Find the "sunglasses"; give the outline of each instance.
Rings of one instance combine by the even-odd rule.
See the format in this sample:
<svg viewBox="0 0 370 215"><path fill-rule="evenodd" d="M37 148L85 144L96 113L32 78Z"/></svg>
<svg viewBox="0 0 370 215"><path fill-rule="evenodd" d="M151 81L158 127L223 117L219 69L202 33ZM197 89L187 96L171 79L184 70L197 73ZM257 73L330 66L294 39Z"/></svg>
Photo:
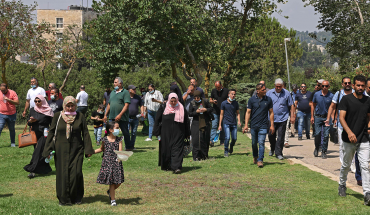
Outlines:
<svg viewBox="0 0 370 215"><path fill-rule="evenodd" d="M352 83L350 82L343 82L344 85L350 85Z"/></svg>
<svg viewBox="0 0 370 215"><path fill-rule="evenodd" d="M301 86L301 88L307 88L307 86Z"/></svg>
<svg viewBox="0 0 370 215"><path fill-rule="evenodd" d="M328 86L330 85L322 85L323 89L325 87L326 88L330 87Z"/></svg>
<svg viewBox="0 0 370 215"><path fill-rule="evenodd" d="M41 103L41 100L36 100L33 102L37 103Z"/></svg>

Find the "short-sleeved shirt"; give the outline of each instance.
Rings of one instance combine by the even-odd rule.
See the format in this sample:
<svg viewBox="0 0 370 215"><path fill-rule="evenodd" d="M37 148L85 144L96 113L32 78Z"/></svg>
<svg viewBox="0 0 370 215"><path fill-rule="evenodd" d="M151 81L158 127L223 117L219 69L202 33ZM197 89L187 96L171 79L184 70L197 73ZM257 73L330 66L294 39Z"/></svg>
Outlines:
<svg viewBox="0 0 370 215"><path fill-rule="evenodd" d="M311 113L311 107L309 103L310 102L310 98L312 94L310 91L308 91L304 94L303 94L300 92L298 92L295 96L295 101L297 101L297 109L302 112L305 113Z"/></svg>
<svg viewBox="0 0 370 215"><path fill-rule="evenodd" d="M251 128L254 129L265 129L269 128L269 121L268 117L269 113L269 110L273 108L273 104L271 98L266 96L262 97L261 99L257 96L253 96L248 100L248 104L247 109L251 109L251 117L250 115L251 123Z"/></svg>
<svg viewBox="0 0 370 215"><path fill-rule="evenodd" d="M110 108L109 119L115 119L116 116L120 114L125 105L125 103L131 103L131 100L129 92L125 89L122 89L122 90L118 92L116 91L112 91L110 95L110 99L108 103L110 104ZM129 112L128 110L122 115L121 120L122 121L129 121Z"/></svg>
<svg viewBox="0 0 370 215"><path fill-rule="evenodd" d="M33 88L29 89L27 95L26 99L29 100L30 100L30 108L33 108L35 105L34 100L37 95L43 95L41 96L46 97L46 93L44 89L40 87L36 87L38 88Z"/></svg>
<svg viewBox="0 0 370 215"><path fill-rule="evenodd" d="M345 94L343 89L339 91L334 94L332 101L333 103L338 105L337 108L339 107L339 104L344 95L345 96L347 95ZM336 118L337 116L337 120L338 126L339 128L343 128L340 122L339 117L340 110L338 109L338 112ZM338 103L338 97L338 96L340 92L339 101ZM352 88L352 93L356 92L353 89Z"/></svg>
<svg viewBox="0 0 370 215"><path fill-rule="evenodd" d="M108 103L108 102L110 98L110 93L106 92L104 92L104 98L106 103Z"/></svg>
<svg viewBox="0 0 370 215"><path fill-rule="evenodd" d="M369 141L369 136L367 133L368 126L367 123L367 114L370 113L370 98L366 96L363 96L362 99L358 99L352 94L343 97L340 102L339 106L339 110L346 111L345 121L352 132L356 135L357 139L357 143L365 142ZM343 129L342 136L342 140L345 142L350 142L347 132Z"/></svg>
<svg viewBox="0 0 370 215"><path fill-rule="evenodd" d="M0 94L0 114L7 115L12 115L16 113L16 106L8 101L4 100L3 96L4 94L1 91ZM6 97L14 101L14 100L18 100L18 97L15 91L8 89L8 91L5 95Z"/></svg>
<svg viewBox="0 0 370 215"><path fill-rule="evenodd" d="M296 96L299 92L299 90L297 90L296 94L293 90L291 93L293 101L294 104Z"/></svg>
<svg viewBox="0 0 370 215"><path fill-rule="evenodd" d="M85 91L81 91L77 94L76 98L78 101L77 105L78 107L83 106L88 106L87 103L88 99L88 95Z"/></svg>
<svg viewBox="0 0 370 215"><path fill-rule="evenodd" d="M145 94L144 103L144 105L148 110L153 111L158 111L159 108L161 104L157 102L153 102L152 100L153 98L157 100L162 102L164 101L163 96L161 92L157 90L155 90L154 93L149 93L149 92Z"/></svg>
<svg viewBox="0 0 370 215"><path fill-rule="evenodd" d="M235 100L230 103L226 100L221 103L221 110L225 111L224 112L223 119L223 123L229 125L237 125L236 116L236 111L239 110L239 105L237 101L235 101Z"/></svg>
<svg viewBox="0 0 370 215"><path fill-rule="evenodd" d="M325 96L322 95L322 91L318 91L314 96L312 102L317 104L316 105L315 114L322 115L327 115L329 107L330 107L332 100L334 95L329 91L328 92Z"/></svg>
<svg viewBox="0 0 370 215"><path fill-rule="evenodd" d="M194 100L194 96L189 94L184 102L185 104L185 108L188 112L189 111L190 103L190 102ZM186 93L186 92L182 95L183 97Z"/></svg>
<svg viewBox="0 0 370 215"><path fill-rule="evenodd" d="M48 100L48 103L50 107L53 111L54 113L59 112L63 110L63 100L61 99L57 99L59 100Z"/></svg>
<svg viewBox="0 0 370 215"><path fill-rule="evenodd" d="M103 119L104 117L104 112L100 113L99 113L96 111L94 111L91 116L94 117L99 116L100 119ZM103 126L103 121L100 121L94 120L94 128L98 128Z"/></svg>
<svg viewBox="0 0 370 215"><path fill-rule="evenodd" d="M141 107L143 105L140 96L139 96L135 94L133 97L134 98L130 98L129 113L129 115L130 117L135 116L138 114L138 110L139 106Z"/></svg>
<svg viewBox="0 0 370 215"><path fill-rule="evenodd" d="M47 96L48 100L52 100L51 99L50 95L51 97L50 90L49 90L45 92ZM63 93L59 92L59 98L63 100L64 99L62 94Z"/></svg>
<svg viewBox="0 0 370 215"><path fill-rule="evenodd" d="M213 113L217 114L215 115L220 115L220 111L221 105L223 101L227 100L229 91L227 88L223 88L221 91L217 91L217 89L213 89L211 92L211 97L212 99L217 101L217 104L213 104Z"/></svg>
<svg viewBox="0 0 370 215"><path fill-rule="evenodd" d="M321 90L314 90L311 95L310 99L309 100L311 103L313 101L313 97L316 93L320 91Z"/></svg>
<svg viewBox="0 0 370 215"><path fill-rule="evenodd" d="M201 97L204 98L205 98L205 95L203 89L199 87L196 87L195 91L196 90L197 90L201 92Z"/></svg>
<svg viewBox="0 0 370 215"><path fill-rule="evenodd" d="M283 90L279 93L276 92L276 89L271 89L271 90L267 92L266 96L270 97L273 103L274 121L275 122L284 122L288 120L289 116L289 107L293 105L293 100L288 90L282 89Z"/></svg>

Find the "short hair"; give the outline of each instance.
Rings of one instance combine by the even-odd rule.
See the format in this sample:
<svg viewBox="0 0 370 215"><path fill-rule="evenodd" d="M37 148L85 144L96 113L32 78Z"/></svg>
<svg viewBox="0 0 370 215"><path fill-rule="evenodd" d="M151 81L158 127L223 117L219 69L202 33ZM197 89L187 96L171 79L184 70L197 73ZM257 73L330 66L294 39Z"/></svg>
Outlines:
<svg viewBox="0 0 370 215"><path fill-rule="evenodd" d="M171 85L169 86L177 85L177 82L173 82L169 84Z"/></svg>
<svg viewBox="0 0 370 215"><path fill-rule="evenodd" d="M190 81L193 80L195 80L196 83L198 81L194 78L191 78Z"/></svg>
<svg viewBox="0 0 370 215"><path fill-rule="evenodd" d="M86 86L82 85L81 84L80 89L84 89L83 90L86 88L84 87Z"/></svg>
<svg viewBox="0 0 370 215"><path fill-rule="evenodd" d="M59 93L59 89L58 88L54 88L50 90L55 92L54 93L60 94Z"/></svg>
<svg viewBox="0 0 370 215"><path fill-rule="evenodd" d="M0 86L4 86L7 90L8 88L8 87L6 83L1 83Z"/></svg>
<svg viewBox="0 0 370 215"><path fill-rule="evenodd" d="M116 78L119 82L120 83L123 85L123 80L119 77L117 77L113 80L116 80Z"/></svg>
<svg viewBox="0 0 370 215"><path fill-rule="evenodd" d="M216 81L215 84L217 84L217 83L221 85L222 87L222 82L220 81Z"/></svg>
<svg viewBox="0 0 370 215"><path fill-rule="evenodd" d="M292 87L293 90L298 88L296 84L293 84Z"/></svg>
<svg viewBox="0 0 370 215"><path fill-rule="evenodd" d="M98 107L98 109L104 110L105 108L106 107L102 104L101 103Z"/></svg>
<svg viewBox="0 0 370 215"><path fill-rule="evenodd" d="M256 90L258 90L262 89L265 85L261 83L258 83L256 86Z"/></svg>
<svg viewBox="0 0 370 215"><path fill-rule="evenodd" d="M149 87L151 87L155 89L155 88L154 84L149 84Z"/></svg>
<svg viewBox="0 0 370 215"><path fill-rule="evenodd" d="M368 78L366 82L366 85L370 80L370 78Z"/></svg>
<svg viewBox="0 0 370 215"><path fill-rule="evenodd" d="M351 79L348 77L343 77L342 80L342 84L344 80L345 79Z"/></svg>
<svg viewBox="0 0 370 215"><path fill-rule="evenodd" d="M284 82L281 78L277 78L275 81L275 85L278 84L282 84L283 86Z"/></svg>
<svg viewBox="0 0 370 215"><path fill-rule="evenodd" d="M353 78L353 83L354 85L356 81L364 82L366 85L366 80L365 76L361 75L358 75Z"/></svg>
<svg viewBox="0 0 370 215"><path fill-rule="evenodd" d="M301 87L303 85L307 86L307 84L305 83L301 83Z"/></svg>
<svg viewBox="0 0 370 215"><path fill-rule="evenodd" d="M56 88L56 84L55 83L51 83L48 85L52 85L53 88Z"/></svg>
<svg viewBox="0 0 370 215"><path fill-rule="evenodd" d="M37 78L33 77L32 76L30 80L33 81L31 80L36 80L36 81L38 85L38 81Z"/></svg>
<svg viewBox="0 0 370 215"><path fill-rule="evenodd" d="M233 91L234 91L236 95L236 90L235 89L231 89L230 88L229 93Z"/></svg>

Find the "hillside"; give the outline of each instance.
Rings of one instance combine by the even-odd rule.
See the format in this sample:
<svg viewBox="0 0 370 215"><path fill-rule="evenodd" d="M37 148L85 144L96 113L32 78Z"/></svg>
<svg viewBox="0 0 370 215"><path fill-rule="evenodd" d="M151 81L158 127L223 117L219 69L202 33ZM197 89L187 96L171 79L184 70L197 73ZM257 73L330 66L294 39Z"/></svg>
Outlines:
<svg viewBox="0 0 370 215"><path fill-rule="evenodd" d="M331 32L327 32L323 31L316 32L316 31L314 32L317 36L318 41L310 37L309 34L311 32L305 31L297 31L296 34L296 38L299 38L301 42L305 41L305 42L318 45L322 45L325 47L328 42L330 42L330 40L333 36ZM324 38L326 38L326 41L324 41ZM321 41L325 43L318 42Z"/></svg>

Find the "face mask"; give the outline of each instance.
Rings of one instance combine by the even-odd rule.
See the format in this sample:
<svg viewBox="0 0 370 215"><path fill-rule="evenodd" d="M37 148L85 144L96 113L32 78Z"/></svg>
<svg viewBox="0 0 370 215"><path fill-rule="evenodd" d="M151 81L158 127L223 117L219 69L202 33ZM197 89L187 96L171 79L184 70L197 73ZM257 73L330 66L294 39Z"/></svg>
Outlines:
<svg viewBox="0 0 370 215"><path fill-rule="evenodd" d="M53 100L56 98L54 97L56 96L52 95L49 97Z"/></svg>
<svg viewBox="0 0 370 215"><path fill-rule="evenodd" d="M118 129L114 129L114 132L112 133L114 136L118 136L119 135L119 131L121 130Z"/></svg>
<svg viewBox="0 0 370 215"><path fill-rule="evenodd" d="M64 112L66 116L67 115L76 115L78 113L74 112Z"/></svg>
<svg viewBox="0 0 370 215"><path fill-rule="evenodd" d="M178 103L174 106L170 105L173 107L177 107L179 104Z"/></svg>
<svg viewBox="0 0 370 215"><path fill-rule="evenodd" d="M34 90L36 87L36 85L31 85L31 86Z"/></svg>
<svg viewBox="0 0 370 215"><path fill-rule="evenodd" d="M236 99L231 99L229 96L229 99L231 102L235 100Z"/></svg>
<svg viewBox="0 0 370 215"><path fill-rule="evenodd" d="M114 89L115 90L117 91L119 88L118 86L115 86Z"/></svg>
<svg viewBox="0 0 370 215"><path fill-rule="evenodd" d="M103 112L101 111L98 112L99 114L103 114Z"/></svg>
<svg viewBox="0 0 370 215"><path fill-rule="evenodd" d="M146 93L147 92L142 92L142 95L145 95Z"/></svg>
<svg viewBox="0 0 370 215"><path fill-rule="evenodd" d="M148 92L151 94L155 93L154 92L154 90Z"/></svg>
<svg viewBox="0 0 370 215"><path fill-rule="evenodd" d="M201 100L195 102L199 103L203 100L200 99Z"/></svg>

